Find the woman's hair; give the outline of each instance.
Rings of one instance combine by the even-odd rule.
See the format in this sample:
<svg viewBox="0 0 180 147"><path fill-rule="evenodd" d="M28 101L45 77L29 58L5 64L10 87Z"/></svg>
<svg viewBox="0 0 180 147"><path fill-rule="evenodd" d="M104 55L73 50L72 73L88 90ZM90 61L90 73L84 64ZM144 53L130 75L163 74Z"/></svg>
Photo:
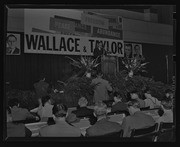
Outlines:
<svg viewBox="0 0 180 147"><path fill-rule="evenodd" d="M122 94L116 91L116 92L113 93L113 96L116 97L118 98L116 99L122 99Z"/></svg>
<svg viewBox="0 0 180 147"><path fill-rule="evenodd" d="M165 92L166 93L172 93L174 92L170 89L166 89Z"/></svg>
<svg viewBox="0 0 180 147"><path fill-rule="evenodd" d="M131 96L129 91L126 95L126 100L127 102L131 100Z"/></svg>
<svg viewBox="0 0 180 147"><path fill-rule="evenodd" d="M17 106L18 106L19 102L20 101L16 98L12 98L14 99L10 99L8 103L8 104L10 107Z"/></svg>
<svg viewBox="0 0 180 147"><path fill-rule="evenodd" d="M96 115L97 116L101 116L106 114L107 112L107 106L104 102L100 101L98 102L96 102L96 104L94 108L94 112Z"/></svg>
<svg viewBox="0 0 180 147"><path fill-rule="evenodd" d="M120 93L116 91L113 93L114 98L116 95L116 97L120 95Z"/></svg>
<svg viewBox="0 0 180 147"><path fill-rule="evenodd" d="M147 93L147 92L151 94L151 91L149 87L145 87L147 88L143 91L143 93Z"/></svg>
<svg viewBox="0 0 180 147"><path fill-rule="evenodd" d="M9 115L10 113L11 115L11 110L9 106L7 106L6 109Z"/></svg>
<svg viewBox="0 0 180 147"><path fill-rule="evenodd" d="M168 110L172 108L172 103L170 99L168 98L166 98L162 100L161 103L165 110L166 109Z"/></svg>
<svg viewBox="0 0 180 147"><path fill-rule="evenodd" d="M66 105L62 104L55 104L52 109L52 113L57 117L65 117L68 109Z"/></svg>
<svg viewBox="0 0 180 147"><path fill-rule="evenodd" d="M140 108L140 104L138 100L134 99L131 100L127 103L128 107L132 106L136 108Z"/></svg>
<svg viewBox="0 0 180 147"><path fill-rule="evenodd" d="M87 99L85 97L81 97L78 101L78 105L81 106L86 106L88 103Z"/></svg>
<svg viewBox="0 0 180 147"><path fill-rule="evenodd" d="M50 98L50 96L43 96L42 99L42 106L44 106L44 105Z"/></svg>

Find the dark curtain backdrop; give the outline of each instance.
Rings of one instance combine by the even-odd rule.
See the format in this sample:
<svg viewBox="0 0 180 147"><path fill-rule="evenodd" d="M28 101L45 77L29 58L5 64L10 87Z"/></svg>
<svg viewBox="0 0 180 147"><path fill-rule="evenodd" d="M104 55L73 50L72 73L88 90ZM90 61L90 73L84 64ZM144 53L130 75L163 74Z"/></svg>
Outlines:
<svg viewBox="0 0 180 147"><path fill-rule="evenodd" d="M34 89L33 84L38 81L40 77L46 77L46 81L49 83L53 83L58 80L64 81L70 77L73 73L74 68L69 64L70 60L64 57L67 55L42 54L38 54L24 53L23 50L23 41L21 45L22 46L22 50L21 55L7 55L6 54L4 62L5 61L4 65L5 67L4 74L5 82L10 82L12 88L25 90L32 89ZM79 58L81 56L69 56L75 59Z"/></svg>
<svg viewBox="0 0 180 147"><path fill-rule="evenodd" d="M69 60L62 55L55 55L35 54L22 54L19 56L6 56L6 63L5 68L6 66L5 75L5 79L11 83L12 88L23 89L23 90L28 89L33 89L33 84L38 81L39 77L46 77L46 81L49 83L53 83L58 80L64 81L73 74L73 69L69 63ZM79 57L75 56L70 56L76 59Z"/></svg>

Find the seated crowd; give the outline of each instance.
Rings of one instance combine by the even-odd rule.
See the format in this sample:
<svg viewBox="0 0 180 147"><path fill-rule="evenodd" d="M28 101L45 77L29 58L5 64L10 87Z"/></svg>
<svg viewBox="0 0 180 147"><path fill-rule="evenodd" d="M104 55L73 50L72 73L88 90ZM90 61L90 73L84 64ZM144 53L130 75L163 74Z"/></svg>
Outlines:
<svg viewBox="0 0 180 147"><path fill-rule="evenodd" d="M42 99L39 99L39 107L31 112L24 108L21 108L18 99L11 99L8 104L7 113L7 137L16 137L20 136L25 137L29 137L33 134L25 125L24 121L28 119L34 120L34 122L41 121L45 121L47 122L51 119L52 122L46 126L39 129L39 137L78 137L82 136L81 129L73 125L75 123L80 122L81 119L87 118L90 122L90 126L87 127L85 131L85 137L100 136L115 132L123 131L122 137L130 137L132 129L137 129L146 128L152 126L156 123L165 122L173 122L172 100L172 96L171 91L166 91L165 98L161 101L151 95L151 90L147 89L144 94L146 99L141 99L138 92L134 91L130 92L130 97L128 102L123 102L121 94L117 92L114 92L113 102L111 107L109 107L102 101L95 102L94 109L88 108L88 102L86 98L82 97L79 99L77 109L69 113L67 106L61 103L52 103L50 96L43 96ZM150 109L157 108L162 111L157 120L154 119L153 116L146 114L140 109L145 107L149 107ZM116 122L110 121L109 116L119 112L125 113L125 117L122 120L122 122ZM33 116L32 112L38 114Z"/></svg>

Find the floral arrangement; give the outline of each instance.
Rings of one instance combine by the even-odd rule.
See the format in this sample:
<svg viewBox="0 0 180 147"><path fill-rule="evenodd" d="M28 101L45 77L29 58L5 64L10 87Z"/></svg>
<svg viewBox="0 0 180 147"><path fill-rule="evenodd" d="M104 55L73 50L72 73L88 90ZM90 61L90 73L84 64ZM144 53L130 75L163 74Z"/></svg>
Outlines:
<svg viewBox="0 0 180 147"><path fill-rule="evenodd" d="M81 96L83 96L87 98L89 106L90 105L91 105L93 101L93 97L94 89L96 85L95 84L91 84L91 78L83 77L75 77L77 78L72 78L69 80L65 82L60 82L59 85L63 85L63 87L59 86L61 88L56 90L59 91L59 92L55 93L52 93L51 96L55 103L56 102L61 102L65 104L69 107L74 107L78 105L78 101ZM64 91L63 92L62 94L60 91Z"/></svg>
<svg viewBox="0 0 180 147"><path fill-rule="evenodd" d="M142 98L143 98L144 93L143 93L146 87L149 87L152 92L152 96L153 96L159 99L160 100L162 99L165 93L165 89L172 87L169 85L167 85L159 81L155 81L151 78L135 75L131 78L125 79L123 74L122 73L118 73L115 75L105 75L104 78L110 82L114 90L120 93L123 99L123 101L127 101L128 99L128 93L134 90L137 90Z"/></svg>
<svg viewBox="0 0 180 147"><path fill-rule="evenodd" d="M85 56L80 56L82 57L78 60L75 60L70 57L66 57L69 58L72 62L70 64L80 69L81 71L82 69L87 77L89 72L90 73L91 73L93 69L97 67L99 64L98 62L97 64L97 58L95 59L91 58L93 57Z"/></svg>
<svg viewBox="0 0 180 147"><path fill-rule="evenodd" d="M142 63L140 62L144 61L144 57L140 58L133 57L135 58L129 58L131 59L126 58L122 58L122 62L125 66L127 70L128 74L126 77L126 80L129 76L130 77L132 78L134 74L136 74L138 72L148 72L143 68L145 68L145 64L146 65L150 62Z"/></svg>
<svg viewBox="0 0 180 147"><path fill-rule="evenodd" d="M6 93L6 97L7 103L10 99L14 98L17 98L18 99L20 103L20 107L25 108L27 108L29 110L36 108L38 105L38 103L35 92L33 91L28 90L26 91L16 89L12 89Z"/></svg>

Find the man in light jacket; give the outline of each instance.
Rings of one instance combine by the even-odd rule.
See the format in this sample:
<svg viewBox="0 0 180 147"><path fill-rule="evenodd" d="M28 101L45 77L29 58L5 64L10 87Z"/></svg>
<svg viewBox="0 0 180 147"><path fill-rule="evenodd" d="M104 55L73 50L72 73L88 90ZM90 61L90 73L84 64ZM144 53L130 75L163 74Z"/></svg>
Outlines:
<svg viewBox="0 0 180 147"><path fill-rule="evenodd" d="M94 95L94 101L95 103L99 101L104 101L109 100L109 98L108 91L112 91L112 88L110 84L107 80L103 79L102 76L103 76L101 72L99 72L98 74L97 72L97 76L96 78L92 80L92 84L97 84L96 88L95 86Z"/></svg>

